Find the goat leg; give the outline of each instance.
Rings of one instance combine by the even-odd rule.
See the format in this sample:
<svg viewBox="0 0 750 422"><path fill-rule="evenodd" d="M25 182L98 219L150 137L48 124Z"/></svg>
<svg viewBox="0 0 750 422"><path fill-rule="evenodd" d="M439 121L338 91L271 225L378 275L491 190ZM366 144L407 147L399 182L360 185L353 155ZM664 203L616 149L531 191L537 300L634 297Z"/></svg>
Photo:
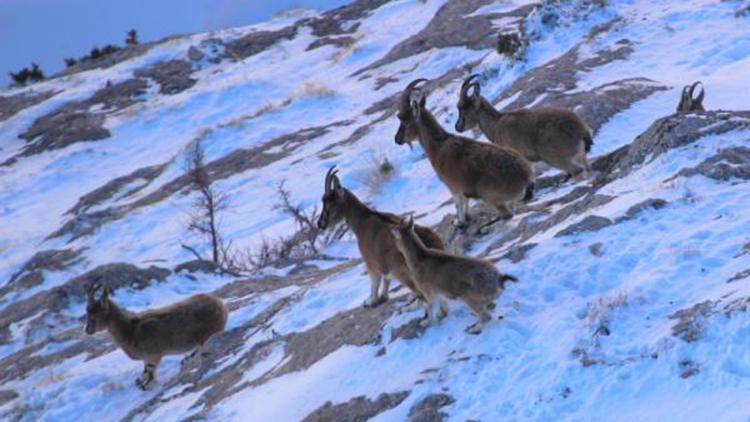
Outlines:
<svg viewBox="0 0 750 422"><path fill-rule="evenodd" d="M381 280L381 276L373 272L369 272L370 279L371 285L371 295L364 302L363 306L367 308L374 307L381 303L378 293Z"/></svg>
<svg viewBox="0 0 750 422"><path fill-rule="evenodd" d="M200 359L202 351L202 345L200 345L194 349L188 356L184 357L181 361L181 368L185 368L185 367L190 365L193 361L197 361L200 362Z"/></svg>
<svg viewBox="0 0 750 422"><path fill-rule="evenodd" d="M135 384L142 390L146 390L155 377L156 364L149 362L144 365L143 372L140 377L136 379Z"/></svg>

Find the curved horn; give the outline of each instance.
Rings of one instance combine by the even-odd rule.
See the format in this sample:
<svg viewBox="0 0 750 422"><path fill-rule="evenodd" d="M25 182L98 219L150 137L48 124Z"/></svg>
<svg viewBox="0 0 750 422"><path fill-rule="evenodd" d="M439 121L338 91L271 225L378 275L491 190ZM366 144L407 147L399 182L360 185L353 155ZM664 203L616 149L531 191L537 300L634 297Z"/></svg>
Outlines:
<svg viewBox="0 0 750 422"><path fill-rule="evenodd" d="M329 193L331 189L331 180L335 173L335 165L334 165L329 168L329 169L326 174L325 179L325 194Z"/></svg>
<svg viewBox="0 0 750 422"><path fill-rule="evenodd" d="M416 86L418 84L422 82L428 82L429 80L424 78L420 78L410 82L405 88L402 94L401 100L402 102L402 108L410 108L410 101L411 93Z"/></svg>
<svg viewBox="0 0 750 422"><path fill-rule="evenodd" d="M472 83L473 80L479 77L479 75L477 74L472 74L464 80L461 86L461 90L460 93L461 97L465 96L466 92L467 92L471 85L477 85L478 87L478 82L476 82Z"/></svg>
<svg viewBox="0 0 750 422"><path fill-rule="evenodd" d="M97 291L103 287L100 281L93 281L89 286L86 291L87 297L90 300L95 300L95 295Z"/></svg>
<svg viewBox="0 0 750 422"><path fill-rule="evenodd" d="M700 104L702 105L703 97L704 99L705 90L703 85L701 81L695 81L690 88L690 97L695 103ZM693 100L694 91L695 89L699 84L701 89L701 90L699 95Z"/></svg>
<svg viewBox="0 0 750 422"><path fill-rule="evenodd" d="M473 82L475 83L471 83L467 88L466 92L468 93L469 90L473 87L475 88L474 95L480 95L481 91L480 84L477 82Z"/></svg>

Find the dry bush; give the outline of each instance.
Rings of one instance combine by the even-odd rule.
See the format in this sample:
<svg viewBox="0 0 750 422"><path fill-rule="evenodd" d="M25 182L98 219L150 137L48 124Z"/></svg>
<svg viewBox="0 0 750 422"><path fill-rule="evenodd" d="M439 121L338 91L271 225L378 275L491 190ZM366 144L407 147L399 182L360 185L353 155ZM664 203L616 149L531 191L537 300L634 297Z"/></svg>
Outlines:
<svg viewBox="0 0 750 422"><path fill-rule="evenodd" d="M384 184L391 180L396 175L396 169L392 162L385 156L381 157L373 157L370 158L370 164L366 173L362 177L360 181L366 186L372 195L377 195L381 190Z"/></svg>
<svg viewBox="0 0 750 422"><path fill-rule="evenodd" d="M312 210L306 210L302 205L293 201L291 194L285 187L283 180L276 188L277 200L274 209L280 211L293 219L297 226L297 231L291 235L273 240L263 239L260 246L252 249L236 250L229 245L221 254L223 258L223 266L234 273L254 271L271 266L284 266L307 259L316 258L325 258L320 251L324 247L341 238L346 233L346 226L340 224L325 231L318 228L317 223L319 216L318 206L314 206Z"/></svg>
<svg viewBox="0 0 750 422"><path fill-rule="evenodd" d="M594 302L589 304L587 315L587 325L593 330L595 335L609 335L610 331L609 327L614 313L620 308L628 306L628 296L627 292L621 292L614 296L610 297L601 296Z"/></svg>

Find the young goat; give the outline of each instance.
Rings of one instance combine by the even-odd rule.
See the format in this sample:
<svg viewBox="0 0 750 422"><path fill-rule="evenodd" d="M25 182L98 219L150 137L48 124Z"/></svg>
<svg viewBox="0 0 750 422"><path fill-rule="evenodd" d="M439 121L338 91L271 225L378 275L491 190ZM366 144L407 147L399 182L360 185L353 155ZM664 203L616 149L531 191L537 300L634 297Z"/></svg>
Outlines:
<svg viewBox="0 0 750 422"><path fill-rule="evenodd" d="M359 249L367 268L371 283L371 296L365 301L364 306L371 307L387 301L390 279L396 278L419 298L423 296L416 287L402 256L396 248L390 230L390 225L399 222L399 217L393 214L376 211L363 204L354 194L342 186L336 174L335 167L331 167L325 177L325 190L322 200L323 206L317 226L323 230L343 219L356 236ZM427 227L417 226L415 229L422 241L431 248L444 249L444 245L439 236ZM383 284L382 292L377 294L382 280Z"/></svg>
<svg viewBox="0 0 750 422"><path fill-rule="evenodd" d="M107 329L114 341L131 359L145 361L143 373L134 383L144 391L154 379L157 366L164 355L181 354L194 350L188 358L199 354L204 343L213 335L224 330L227 319L227 310L221 300L214 296L206 294L197 294L177 303L165 307L136 314L121 308L109 299L110 290L98 283L93 283L87 291L86 333L90 335L103 330ZM101 289L101 297L97 300L94 294Z"/></svg>
<svg viewBox="0 0 750 422"><path fill-rule="evenodd" d="M460 92L457 106L459 114L455 129L460 133L478 126L489 140L496 144L511 147L517 150L527 159L533 162L542 161L573 176L591 171L585 154L591 150L593 143L591 130L575 112L569 110L554 108L520 109L508 112L501 112L495 109L490 102L481 96L479 84L472 80L479 75L473 75L464 80ZM471 88L475 89L472 94L468 93Z"/></svg>
<svg viewBox="0 0 750 422"><path fill-rule="evenodd" d="M706 111L701 101L703 101L705 92L703 85L699 80L691 85L685 85L682 91L681 97L676 110L678 112L701 111ZM693 98L694 91L700 84L700 93L697 98Z"/></svg>
<svg viewBox="0 0 750 422"><path fill-rule="evenodd" d="M408 84L402 95L398 116L400 124L394 140L398 144L410 143L417 137L440 180L447 186L453 197L456 206L458 218L457 226L464 227L468 220L468 198L480 198L490 206L495 208L503 220L512 218L511 204L516 201L532 199L533 191L533 170L530 163L513 149L487 143L480 142L446 132L437 121L433 114L426 109L424 95L419 101L411 102L411 95L416 85L427 79L418 79Z"/></svg>
<svg viewBox="0 0 750 422"><path fill-rule="evenodd" d="M459 299L466 303L478 317L478 321L465 330L472 334L480 333L484 325L491 320L489 310L494 309L494 301L502 292L506 281L518 281L514 276L501 274L491 262L481 259L457 256L446 252L429 248L421 240L414 231L413 219L410 218L391 228L397 247L404 257L418 287L422 292L427 303L428 315L424 321L424 325L435 323L438 318L436 307L447 313L447 306L443 298Z"/></svg>

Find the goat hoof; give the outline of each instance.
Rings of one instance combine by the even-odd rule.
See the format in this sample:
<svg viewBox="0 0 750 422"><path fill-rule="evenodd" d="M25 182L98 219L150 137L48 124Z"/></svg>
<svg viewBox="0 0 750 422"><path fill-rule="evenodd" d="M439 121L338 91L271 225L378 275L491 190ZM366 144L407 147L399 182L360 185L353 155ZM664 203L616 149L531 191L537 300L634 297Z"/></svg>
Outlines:
<svg viewBox="0 0 750 422"><path fill-rule="evenodd" d="M481 325L480 327L479 324L473 324L465 329L465 332L472 335L476 335L480 334L482 331Z"/></svg>
<svg viewBox="0 0 750 422"><path fill-rule="evenodd" d="M362 305L366 308L372 308L376 307L384 302L385 301L380 299L382 298L378 298L373 300L372 298L368 298Z"/></svg>

